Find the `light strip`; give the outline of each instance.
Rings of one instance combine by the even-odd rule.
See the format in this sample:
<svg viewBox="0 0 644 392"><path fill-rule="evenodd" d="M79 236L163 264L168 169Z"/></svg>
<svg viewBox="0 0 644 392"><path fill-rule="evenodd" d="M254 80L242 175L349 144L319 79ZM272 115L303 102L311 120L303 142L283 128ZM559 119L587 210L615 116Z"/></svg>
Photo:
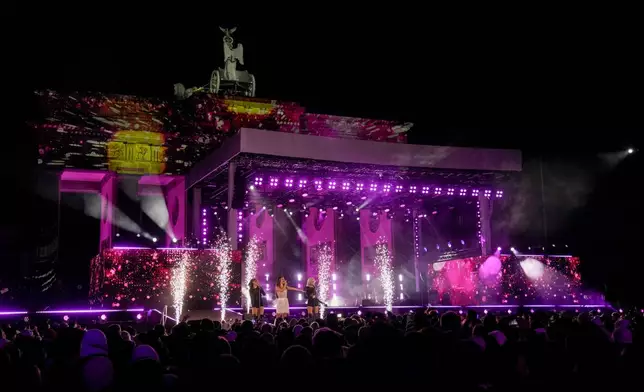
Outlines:
<svg viewBox="0 0 644 392"><path fill-rule="evenodd" d="M179 251L196 250L201 250L197 248L157 248L141 247L137 247L131 246L133 247L125 246L116 246L111 249L116 250L175 250ZM209 249L203 249L206 250L211 250Z"/></svg>
<svg viewBox="0 0 644 392"><path fill-rule="evenodd" d="M25 315L29 313L26 311L0 311L0 316L20 315Z"/></svg>
<svg viewBox="0 0 644 392"><path fill-rule="evenodd" d="M114 309L91 309L69 310L57 310L37 311L34 313L41 314L81 314L85 313L89 314L98 313L104 313L127 312L142 312L145 310L142 308L135 308L133 309L124 309L120 310Z"/></svg>

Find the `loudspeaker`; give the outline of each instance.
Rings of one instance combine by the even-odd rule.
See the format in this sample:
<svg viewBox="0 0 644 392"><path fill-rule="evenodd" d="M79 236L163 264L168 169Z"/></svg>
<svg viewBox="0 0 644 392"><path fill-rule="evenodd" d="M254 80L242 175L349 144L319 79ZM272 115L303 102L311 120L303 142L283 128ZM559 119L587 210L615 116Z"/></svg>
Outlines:
<svg viewBox="0 0 644 392"><path fill-rule="evenodd" d="M235 173L235 178L232 203L231 207L234 209L242 209L244 208L246 189L246 178L241 174L238 169Z"/></svg>

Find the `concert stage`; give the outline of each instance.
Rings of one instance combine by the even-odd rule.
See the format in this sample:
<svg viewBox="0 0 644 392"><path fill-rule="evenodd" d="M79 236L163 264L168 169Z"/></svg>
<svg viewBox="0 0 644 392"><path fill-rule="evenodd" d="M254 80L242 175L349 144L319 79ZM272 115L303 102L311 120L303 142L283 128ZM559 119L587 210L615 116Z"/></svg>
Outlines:
<svg viewBox="0 0 644 392"><path fill-rule="evenodd" d="M66 196L82 194L86 201L84 212L96 220L98 236L87 280L72 286L85 288L89 279L89 301L95 309L169 309L169 315L220 308L241 309L247 306L246 289L251 278L258 279L271 305L278 276L283 276L295 289L302 289L308 277L318 280L318 297L331 305L330 309L359 309L360 305L425 307L431 304L458 308L551 304L555 306L596 305L601 296L584 291L578 269L579 260L569 255L527 255L499 250L508 234L495 231L495 214L512 196L510 185L522 168L521 151L407 144L407 134L414 124L312 113L296 103L254 98L255 79L240 71L253 87L240 96L224 88L228 83L217 70L207 90L175 85L178 101L99 93L65 95L52 91L37 91L45 117L31 124L39 136L38 162L44 169L57 170L55 199L59 204ZM23 269L32 293L52 293L56 279L65 280L64 260L57 260L57 230L42 236L37 254ZM306 302L301 293L289 292L289 300L295 312ZM67 219L52 213L53 226Z"/></svg>

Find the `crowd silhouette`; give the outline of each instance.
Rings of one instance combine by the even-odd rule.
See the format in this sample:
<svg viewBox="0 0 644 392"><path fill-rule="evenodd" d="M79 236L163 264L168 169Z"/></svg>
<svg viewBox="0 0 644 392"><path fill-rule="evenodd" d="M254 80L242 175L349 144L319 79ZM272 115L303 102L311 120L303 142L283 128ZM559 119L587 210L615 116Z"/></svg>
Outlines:
<svg viewBox="0 0 644 392"><path fill-rule="evenodd" d="M251 389L268 390L290 388L318 389L383 386L390 388L415 386L427 389L448 388L462 390L527 390L631 387L644 360L641 338L642 315L638 313L572 313L528 312L508 315L444 312L428 310L399 315L375 313L339 318L337 314L328 314L324 320L276 319L272 322L192 320L183 321L169 329L159 324L149 330L136 332L136 324L83 327L74 324L45 322L39 327L19 324L2 326L0 345L0 391L144 391Z"/></svg>

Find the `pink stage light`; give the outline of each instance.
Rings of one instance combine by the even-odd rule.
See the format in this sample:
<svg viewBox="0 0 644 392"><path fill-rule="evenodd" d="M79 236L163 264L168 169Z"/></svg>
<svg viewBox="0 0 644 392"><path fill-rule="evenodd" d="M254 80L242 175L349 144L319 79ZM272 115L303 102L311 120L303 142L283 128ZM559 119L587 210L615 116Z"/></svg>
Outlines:
<svg viewBox="0 0 644 392"><path fill-rule="evenodd" d="M413 185L409 187L409 192L412 193L416 193L417 191L417 187L414 185Z"/></svg>
<svg viewBox="0 0 644 392"><path fill-rule="evenodd" d="M466 196L467 192L467 190L465 189L460 189L459 194L459 196Z"/></svg>
<svg viewBox="0 0 644 392"><path fill-rule="evenodd" d="M330 190L334 190L336 187L336 181L331 180L333 181L329 181L328 185L328 189Z"/></svg>
<svg viewBox="0 0 644 392"><path fill-rule="evenodd" d="M447 195L450 196L454 195L454 189L452 188L448 188L447 191Z"/></svg>
<svg viewBox="0 0 644 392"><path fill-rule="evenodd" d="M278 178L272 177L271 177L269 181L269 185L272 187L276 187L277 186L279 181Z"/></svg>
<svg viewBox="0 0 644 392"><path fill-rule="evenodd" d="M398 193L402 192L403 188L403 186L401 185L396 185L395 190L396 193Z"/></svg>
<svg viewBox="0 0 644 392"><path fill-rule="evenodd" d="M64 315L63 318L63 319L65 322L69 321L69 317L68 315Z"/></svg>
<svg viewBox="0 0 644 392"><path fill-rule="evenodd" d="M254 181L254 185L257 186L261 186L263 183L263 178L261 177L255 177Z"/></svg>
<svg viewBox="0 0 644 392"><path fill-rule="evenodd" d="M142 312L145 310L142 308L135 308L131 309L118 310L114 309L87 309L65 310L57 310L37 311L36 314L94 314L99 313L106 314L104 313L125 312ZM24 312L25 315L28 312Z"/></svg>
<svg viewBox="0 0 644 392"><path fill-rule="evenodd" d="M137 320L141 320L143 317L141 313L138 313L136 316Z"/></svg>
<svg viewBox="0 0 644 392"><path fill-rule="evenodd" d="M346 190L345 191L350 189L350 184L347 182L343 182L342 186L342 190Z"/></svg>
<svg viewBox="0 0 644 392"><path fill-rule="evenodd" d="M356 191L363 191L364 187L364 184L362 183L357 183L356 186Z"/></svg>
<svg viewBox="0 0 644 392"><path fill-rule="evenodd" d="M430 187L426 186L423 186L421 190L421 193L424 194L428 194L430 190Z"/></svg>
<svg viewBox="0 0 644 392"><path fill-rule="evenodd" d="M285 186L290 188L291 187L293 186L293 179L286 179L285 182Z"/></svg>
<svg viewBox="0 0 644 392"><path fill-rule="evenodd" d="M377 184L373 183L375 184L370 184L370 186L369 190L372 192L378 191L377 190Z"/></svg>
<svg viewBox="0 0 644 392"><path fill-rule="evenodd" d="M438 187L434 189L434 194L437 195L441 195L442 191L442 188Z"/></svg>
<svg viewBox="0 0 644 392"><path fill-rule="evenodd" d="M503 191L501 190L497 190L496 193L496 198L502 198L503 196Z"/></svg>
<svg viewBox="0 0 644 392"><path fill-rule="evenodd" d="M29 313L26 311L0 311L0 316L6 316L21 315L25 315Z"/></svg>
<svg viewBox="0 0 644 392"><path fill-rule="evenodd" d="M386 184L384 185L383 186L383 192L388 193L390 192L391 188L391 184Z"/></svg>
<svg viewBox="0 0 644 392"><path fill-rule="evenodd" d="M306 186L307 182L307 180L305 179L300 179L299 182L299 188L304 188Z"/></svg>
<svg viewBox="0 0 644 392"><path fill-rule="evenodd" d="M472 192L472 196L479 196L479 190L477 189L473 189Z"/></svg>
<svg viewBox="0 0 644 392"><path fill-rule="evenodd" d="M101 322L102 321L105 321L107 318L108 317L104 314L103 313L100 317Z"/></svg>

